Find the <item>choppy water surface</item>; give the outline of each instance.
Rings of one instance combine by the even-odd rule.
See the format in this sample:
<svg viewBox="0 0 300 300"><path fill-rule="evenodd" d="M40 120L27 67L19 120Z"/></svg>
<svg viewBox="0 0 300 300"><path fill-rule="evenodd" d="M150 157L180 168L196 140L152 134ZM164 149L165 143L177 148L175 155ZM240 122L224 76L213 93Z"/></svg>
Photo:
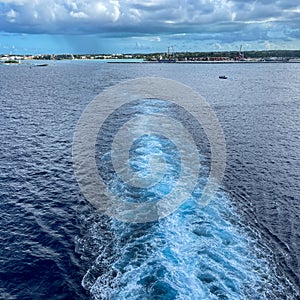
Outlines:
<svg viewBox="0 0 300 300"><path fill-rule="evenodd" d="M299 299L300 275L300 225L299 182L300 150L299 129L300 103L299 64L180 65L172 64L109 64L65 62L52 64L45 68L30 68L26 66L0 66L1 139L0 166L0 208L1 212L0 231L0 299L274 299ZM128 224L105 217L96 212L84 198L74 177L72 162L72 144L74 128L85 106L102 90L125 79L151 75L171 78L187 84L204 96L214 109L224 130L227 148L227 166L223 185L209 206L201 209L194 201L202 192L209 164L209 149L207 139L201 137L203 174L192 196L174 213L162 221L143 224ZM140 172L147 172L147 158L154 153L164 155L169 171L163 182L148 194L126 189L116 182L107 169L108 186L117 193L136 198L155 197L170 190L176 181L180 160L171 143L159 136L143 136L132 148L133 167ZM145 102L132 108L135 114L151 109L154 104ZM104 166L108 154L104 148L97 158L99 166ZM155 102L155 109L165 112L166 108ZM114 131L114 123L111 119L107 134ZM229 76L227 80L218 80L220 74Z"/></svg>

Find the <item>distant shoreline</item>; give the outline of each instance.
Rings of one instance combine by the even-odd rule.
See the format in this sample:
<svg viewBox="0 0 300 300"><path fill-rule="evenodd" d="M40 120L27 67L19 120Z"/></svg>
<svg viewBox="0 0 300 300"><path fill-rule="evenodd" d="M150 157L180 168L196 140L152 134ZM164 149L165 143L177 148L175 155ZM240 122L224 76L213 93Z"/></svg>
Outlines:
<svg viewBox="0 0 300 300"><path fill-rule="evenodd" d="M139 62L135 61L136 62L124 61L110 61L105 63L114 64L129 64L127 63L134 64L183 64L217 64L215 65L222 64L250 64L269 63L300 63L300 59L296 60L284 61L277 60L271 61L250 61L252 60L244 61L183 61L169 62L149 61L143 61Z"/></svg>
<svg viewBox="0 0 300 300"><path fill-rule="evenodd" d="M0 65L28 66L39 66L41 65L46 66L50 65L54 63L73 62L90 62L106 64L160 64L179 64L183 65L196 64L212 64L216 65L225 64L261 64L284 63L300 63L300 59L280 60L244 60L240 61L236 60L226 60L222 61L220 60L205 61L151 61L131 59L111 59L107 60L103 59L81 59L49 60L36 60L26 59L28 60L10 61L0 60Z"/></svg>
<svg viewBox="0 0 300 300"><path fill-rule="evenodd" d="M300 59L300 50L271 50L249 51L239 51L224 51L220 52L216 51L208 52L165 52L149 53L119 54L39 54L35 55L29 54L0 54L0 62L15 61L17 62L22 61L30 61L34 60L47 61L78 60L100 60L104 62L118 62L123 59L127 62L137 62L149 62L154 63L158 62L173 63L176 59L176 63L227 63L270 62L298 62Z"/></svg>

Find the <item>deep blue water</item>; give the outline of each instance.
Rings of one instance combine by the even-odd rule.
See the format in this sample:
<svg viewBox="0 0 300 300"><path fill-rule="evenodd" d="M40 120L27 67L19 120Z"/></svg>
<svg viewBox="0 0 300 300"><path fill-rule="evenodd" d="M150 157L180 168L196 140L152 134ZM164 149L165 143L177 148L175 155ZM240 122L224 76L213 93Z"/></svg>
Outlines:
<svg viewBox="0 0 300 300"><path fill-rule="evenodd" d="M299 299L300 279L300 206L299 202L300 186L300 140L299 136L300 102L300 64L179 65L173 64L106 64L75 62L54 62L46 68L30 68L26 66L0 66L1 139L0 166L0 252L0 299ZM95 96L106 88L124 80L144 76L160 76L174 79L189 85L206 98L216 112L225 134L227 150L227 164L223 185L209 206L201 208L192 200L201 194L209 161L208 141L203 138L203 174L193 195L174 213L161 221L143 224L128 224L99 215L83 196L75 179L72 162L72 145L75 126L84 108ZM166 151L174 146L160 136L144 137L132 147L133 167L140 171L148 171L144 159L156 151L163 154L171 171L157 190L167 192L176 180L179 166L177 151ZM145 103L133 107L135 113L148 109L150 104ZM107 172L107 176L111 189L121 188ZM97 161L100 166L107 154L104 148ZM227 74L228 80L218 80L219 74ZM113 132L114 121L107 129ZM155 105L164 112L166 108ZM108 103L103 103L104 110Z"/></svg>

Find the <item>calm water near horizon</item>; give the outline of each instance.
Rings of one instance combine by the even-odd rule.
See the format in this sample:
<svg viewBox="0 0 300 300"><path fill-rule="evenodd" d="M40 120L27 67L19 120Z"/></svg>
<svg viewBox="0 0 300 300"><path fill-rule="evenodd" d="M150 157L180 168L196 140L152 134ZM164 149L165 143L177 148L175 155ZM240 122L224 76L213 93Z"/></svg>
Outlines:
<svg viewBox="0 0 300 300"><path fill-rule="evenodd" d="M300 136L300 64L208 64L106 64L86 61L50 62L48 67L34 68L27 66L0 66L0 128L1 132L0 157L0 299L228 299L300 299ZM214 110L224 131L227 150L227 160L225 177L218 193L208 207L200 208L190 198L174 213L159 222L140 224L127 224L100 215L83 196L75 179L72 158L72 145L75 126L84 109L92 99L105 89L122 81L146 76L163 77L173 79L190 86L207 100ZM155 151L161 151L169 165L177 161L179 153L166 151L172 146L163 139L156 137L145 141L138 154L145 157ZM154 109L166 114L169 108L158 102L142 103L127 109L126 114L141 114L146 110ZM203 136L203 154L204 166L209 165L209 143ZM107 134L112 133L117 123L111 122ZM107 158L105 152L99 159L100 164ZM228 76L228 80L219 80L219 74ZM113 188L119 188L109 175ZM102 103L104 109L113 103ZM169 187L174 184L170 176ZM199 182L205 182L205 178L199 178Z"/></svg>

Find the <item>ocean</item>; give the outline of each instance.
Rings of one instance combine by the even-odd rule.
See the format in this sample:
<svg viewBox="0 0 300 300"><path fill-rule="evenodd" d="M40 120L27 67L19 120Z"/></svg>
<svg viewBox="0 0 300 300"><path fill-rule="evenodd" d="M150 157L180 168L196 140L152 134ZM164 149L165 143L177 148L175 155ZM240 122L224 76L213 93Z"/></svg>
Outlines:
<svg viewBox="0 0 300 300"><path fill-rule="evenodd" d="M81 61L58 61L41 68L26 65L0 66L1 141L0 162L0 299L201 299L300 299L300 140L299 136L300 112L300 64L284 63L252 64L122 64ZM111 165L110 148L113 138L124 122L150 113L169 114L192 133L197 144L201 168L195 189L176 209L163 218L149 222L126 222L97 211L80 188L74 169L73 145L76 127L86 107L100 93L128 80L145 77L166 78L188 86L201 95L213 110L223 131L226 145L226 166L222 182L208 205L202 206L197 203L207 182L211 160L210 140L202 129L195 127L195 119L179 107L174 107L163 99L142 99L131 103L110 116L98 134L95 161L105 184L112 193L131 203L153 200L158 201L176 187L182 169L180 149L166 135L143 134L130 149L131 167L144 176L148 176L151 156L162 157L165 163L165 173L160 183L151 188L133 188L117 177ZM118 107L113 98L104 98L100 106L102 112ZM196 103L192 114L196 119L201 112ZM188 148L181 145L187 158L194 159ZM190 101L187 94L181 98L182 107ZM227 75L227 80L219 80L219 75ZM147 124L141 123L139 128L147 129ZM176 135L176 130L171 128L170 133Z"/></svg>

